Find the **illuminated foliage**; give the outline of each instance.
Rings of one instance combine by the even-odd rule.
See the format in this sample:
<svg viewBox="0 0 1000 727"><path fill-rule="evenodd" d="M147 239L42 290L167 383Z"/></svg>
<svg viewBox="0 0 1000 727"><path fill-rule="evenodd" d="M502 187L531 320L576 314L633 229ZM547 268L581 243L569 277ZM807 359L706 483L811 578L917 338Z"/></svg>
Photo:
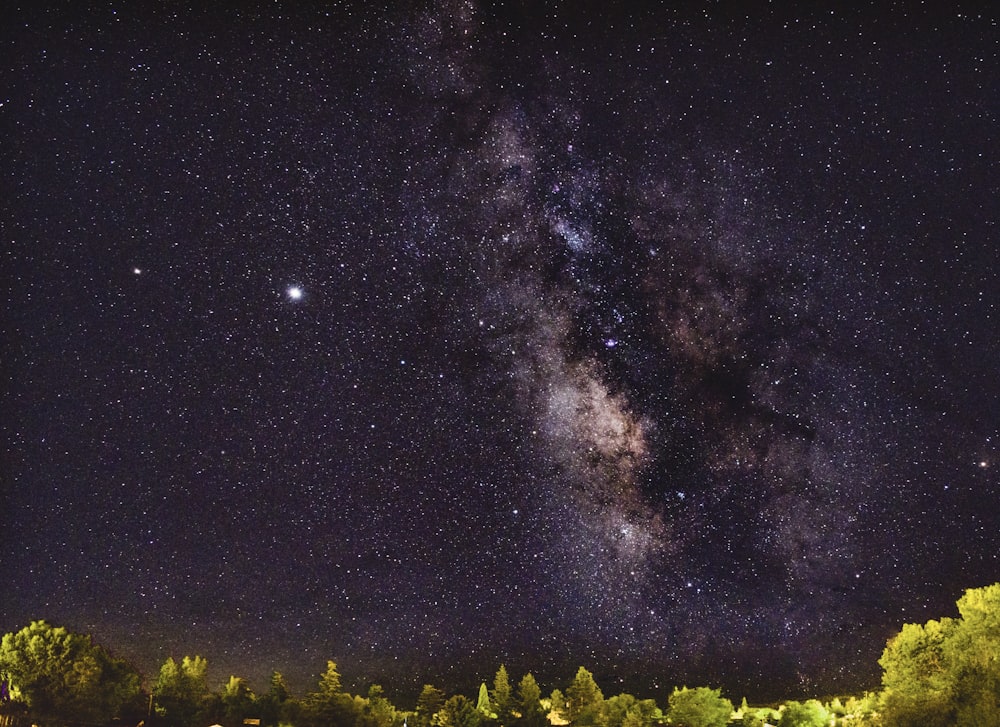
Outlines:
<svg viewBox="0 0 1000 727"><path fill-rule="evenodd" d="M830 722L830 714L818 700L809 700L805 702L791 701L786 704L781 716L779 727L823 727Z"/></svg>
<svg viewBox="0 0 1000 727"><path fill-rule="evenodd" d="M619 694L604 701L601 723L603 727L648 727L659 720L663 716L653 700L640 700L630 694Z"/></svg>
<svg viewBox="0 0 1000 727"><path fill-rule="evenodd" d="M508 673L504 665L501 664L494 678L494 687L490 694L490 702L495 713L501 725L509 725L512 719L513 698L511 685L510 685Z"/></svg>
<svg viewBox="0 0 1000 727"><path fill-rule="evenodd" d="M479 727L482 717L482 713L478 711L472 701L462 695L454 695L446 701L439 712L438 716L441 727Z"/></svg>
<svg viewBox="0 0 1000 727"><path fill-rule="evenodd" d="M356 727L390 727L396 722L397 712L395 708L384 695L381 685L374 684L369 687L368 693L357 722Z"/></svg>
<svg viewBox="0 0 1000 727"><path fill-rule="evenodd" d="M722 727L728 723L733 712L733 706L730 700L722 697L720 690L706 687L688 688L675 688L669 699L668 717L670 724L680 727Z"/></svg>
<svg viewBox="0 0 1000 727"><path fill-rule="evenodd" d="M256 710L261 719L263 725L276 725L282 722L294 722L290 717L290 713L298 706L296 701L292 699L292 695L283 675L279 671L272 672L268 691L257 699L255 704Z"/></svg>
<svg viewBox="0 0 1000 727"><path fill-rule="evenodd" d="M429 684L425 684L422 689L416 703L415 712L415 724L419 727L429 727L433 722L435 716L443 706L445 701L445 695L443 691Z"/></svg>
<svg viewBox="0 0 1000 727"><path fill-rule="evenodd" d="M528 673L521 678L517 688L516 701L516 709L519 715L515 723L519 727L543 727L548 724L544 709L541 703L541 691L537 682L532 674Z"/></svg>
<svg viewBox="0 0 1000 727"><path fill-rule="evenodd" d="M245 679L231 675L229 681L224 685L220 696L220 700L223 711L223 721L227 724L242 724L243 719L255 716L255 710L256 698Z"/></svg>
<svg viewBox="0 0 1000 727"><path fill-rule="evenodd" d="M596 683L591 672L580 666L576 675L566 690L566 716L573 724L582 725L598 724L601 708L604 700L603 693Z"/></svg>
<svg viewBox="0 0 1000 727"><path fill-rule="evenodd" d="M888 644L879 661L883 669L882 712L887 723L901 727L944 727L950 725L961 727L1000 727L1000 583L987 587L967 590L958 603L960 618L927 621L924 625L906 624Z"/></svg>
<svg viewBox="0 0 1000 727"><path fill-rule="evenodd" d="M124 661L113 658L101 647L93 644L89 636L74 633L38 620L18 632L6 634L0 643L0 674L13 694L19 694L33 719L40 725L57 724L69 721L104 722L117 715L122 707L136 699L139 693L140 678L137 672Z"/></svg>
<svg viewBox="0 0 1000 727"><path fill-rule="evenodd" d="M488 689L484 681L480 685L477 702L477 708L482 714L485 719L495 719L497 715L493 710Z"/></svg>
<svg viewBox="0 0 1000 727"><path fill-rule="evenodd" d="M549 698L550 710L548 714L548 719L554 724L563 724L567 718L567 706L565 697L560 689L554 689Z"/></svg>
<svg viewBox="0 0 1000 727"><path fill-rule="evenodd" d="M900 727L917 726L936 727L950 724L952 720L953 682L945 654L945 640L954 631L956 624L951 618L938 621L932 620L923 625L905 624L899 634L889 642L879 661L884 670L883 681L883 705L885 713Z"/></svg>
<svg viewBox="0 0 1000 727"><path fill-rule="evenodd" d="M309 724L326 727L353 727L360 705L356 705L351 696L341 690L341 677L335 662L329 659L325 672L321 675L317 690L308 693L303 701L304 720Z"/></svg>
<svg viewBox="0 0 1000 727"><path fill-rule="evenodd" d="M153 689L153 693L158 715L164 723L172 727L180 727L190 724L198 713L206 707L210 696L210 692L207 683L207 659L197 656L183 656L179 664L170 656L162 665Z"/></svg>

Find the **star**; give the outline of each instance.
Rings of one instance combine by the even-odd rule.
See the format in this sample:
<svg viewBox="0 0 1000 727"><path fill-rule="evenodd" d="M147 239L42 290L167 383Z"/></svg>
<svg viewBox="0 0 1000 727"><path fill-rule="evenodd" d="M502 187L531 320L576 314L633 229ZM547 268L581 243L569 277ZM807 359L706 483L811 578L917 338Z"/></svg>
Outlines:
<svg viewBox="0 0 1000 727"><path fill-rule="evenodd" d="M542 689L562 689L581 663L602 679L623 676L638 699L687 680L762 698L873 689L886 638L913 616L907 604L951 604L964 588L1000 579L1000 532L982 519L1000 506L995 416L1000 390L986 357L947 354L991 350L998 263L985 147L995 132L988 116L966 113L991 97L983 60L995 45L989 25L893 11L894 38L858 33L886 14L789 14L831 42L791 43L782 13L721 27L697 13L647 11L640 27L581 2L553 11L493 12L488 2L431 0L413 9L225 14L228 34L179 9L167 33L147 15L20 11L0 33L17 54L12 98L25 98L39 83L68 90L53 104L9 103L12 149L30 150L43 137L47 151L4 158L23 194L11 195L6 256L15 268L17 356L0 456L17 487L16 518L0 518L4 571L33 575L4 581L0 635L42 617L93 627L93 638L155 677L166 654L203 653L213 670L266 686L277 667L304 693L329 656L342 663L346 687L379 681L402 696L430 683L456 694L506 663L513 679L530 670ZM794 114L774 102L817 74ZM48 37L73 38L63 54L42 51ZM207 507L172 507L190 499L193 482ZM246 54L246 40L265 37L274 45ZM897 58L900 45L934 51ZM347 55L326 47L349 37Z"/></svg>

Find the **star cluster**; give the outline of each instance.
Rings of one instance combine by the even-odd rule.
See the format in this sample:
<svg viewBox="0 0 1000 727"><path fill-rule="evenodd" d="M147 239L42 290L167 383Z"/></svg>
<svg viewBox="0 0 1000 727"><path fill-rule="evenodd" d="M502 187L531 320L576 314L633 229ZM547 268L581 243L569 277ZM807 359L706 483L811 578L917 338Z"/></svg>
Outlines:
<svg viewBox="0 0 1000 727"><path fill-rule="evenodd" d="M962 588L998 581L997 391L996 16L917 9L812 12L638 9L444 1L379 12L359 3L306 9L284 4L199 11L160 5L16 8L2 33L8 82L2 96L6 288L0 626L6 632L41 617L83 630L152 671L168 654L202 653L215 668L261 680L277 667L305 686L331 657L357 691L376 680L405 693L428 681L468 691L503 663L513 672L531 671L551 690L583 663L604 683L661 698L657 688L702 681L764 697L872 688L883 643L902 623L945 614Z"/></svg>

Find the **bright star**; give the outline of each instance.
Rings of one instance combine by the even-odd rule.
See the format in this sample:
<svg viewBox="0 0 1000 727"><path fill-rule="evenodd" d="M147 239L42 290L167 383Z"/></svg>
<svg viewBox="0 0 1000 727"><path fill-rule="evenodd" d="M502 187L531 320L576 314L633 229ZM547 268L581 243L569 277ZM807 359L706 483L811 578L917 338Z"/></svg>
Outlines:
<svg viewBox="0 0 1000 727"><path fill-rule="evenodd" d="M303 296L303 292L301 288L297 286L290 286L287 290L287 295L290 300L300 300Z"/></svg>

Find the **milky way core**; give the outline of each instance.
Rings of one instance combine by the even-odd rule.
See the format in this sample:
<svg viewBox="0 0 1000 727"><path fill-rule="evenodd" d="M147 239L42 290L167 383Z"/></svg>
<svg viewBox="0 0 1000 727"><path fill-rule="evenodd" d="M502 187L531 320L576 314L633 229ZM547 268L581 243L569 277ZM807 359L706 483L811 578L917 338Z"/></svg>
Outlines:
<svg viewBox="0 0 1000 727"><path fill-rule="evenodd" d="M219 677L246 675L260 694L274 668L305 689L332 658L356 693L377 682L410 697L426 682L470 694L503 663L514 677L531 670L547 693L586 666L609 695L623 688L664 701L672 685L719 684L733 697L818 696L877 687L883 644L903 623L948 615L961 590L1000 580L997 335L996 17L934 8L709 8L436 0L386 9L358 1L317 8L221 3L207 7L14 4L0 32L8 80L2 99L6 299L4 323L0 633L42 617L91 634L152 674L168 655L203 654Z"/></svg>

